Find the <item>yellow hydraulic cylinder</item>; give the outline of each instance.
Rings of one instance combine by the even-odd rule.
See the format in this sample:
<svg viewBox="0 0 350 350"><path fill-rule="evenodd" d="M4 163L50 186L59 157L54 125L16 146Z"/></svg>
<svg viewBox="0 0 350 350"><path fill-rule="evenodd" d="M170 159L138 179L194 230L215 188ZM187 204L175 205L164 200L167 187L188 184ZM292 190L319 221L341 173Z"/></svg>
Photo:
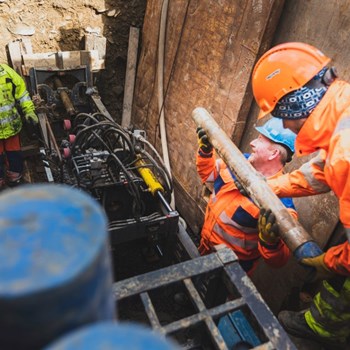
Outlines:
<svg viewBox="0 0 350 350"><path fill-rule="evenodd" d="M146 164L142 159L138 159L135 164L138 168L137 169L142 178L148 187L150 192L154 195L159 191L164 192L164 189L162 185L161 185L152 171Z"/></svg>

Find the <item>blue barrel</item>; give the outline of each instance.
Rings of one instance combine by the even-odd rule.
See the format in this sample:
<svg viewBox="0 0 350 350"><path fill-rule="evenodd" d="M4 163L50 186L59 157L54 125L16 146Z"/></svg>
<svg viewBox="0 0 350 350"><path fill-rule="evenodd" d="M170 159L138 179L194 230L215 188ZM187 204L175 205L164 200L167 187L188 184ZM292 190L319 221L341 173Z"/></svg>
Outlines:
<svg viewBox="0 0 350 350"><path fill-rule="evenodd" d="M112 292L112 270L109 249L106 217L99 205L93 198L81 191L62 185L40 184L42 185L25 185L13 190L6 190L0 196L0 349L39 349L66 332L86 324L102 320L113 320L115 316L115 304Z"/></svg>
<svg viewBox="0 0 350 350"><path fill-rule="evenodd" d="M160 334L156 333L149 329L136 324L118 324L111 322L103 322L84 327L69 334L57 340L43 350L105 350L109 349L114 350L173 350L180 349L172 342L164 339Z"/></svg>

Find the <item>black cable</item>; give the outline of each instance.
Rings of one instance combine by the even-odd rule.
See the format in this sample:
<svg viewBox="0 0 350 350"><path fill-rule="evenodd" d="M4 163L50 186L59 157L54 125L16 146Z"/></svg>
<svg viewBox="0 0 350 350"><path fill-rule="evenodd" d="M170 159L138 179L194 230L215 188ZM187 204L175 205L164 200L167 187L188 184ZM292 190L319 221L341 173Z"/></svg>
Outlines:
<svg viewBox="0 0 350 350"><path fill-rule="evenodd" d="M86 113L78 113L80 114L76 115L73 121L74 127L81 125L88 125L87 122L90 121L94 121L92 122L97 123L99 122L93 115ZM80 120L83 116L85 119L83 122L78 124L79 118Z"/></svg>
<svg viewBox="0 0 350 350"><path fill-rule="evenodd" d="M164 171L166 175L164 176L167 180L168 188L169 186L169 191L172 192L173 190L173 184L171 176L161 157L154 147L148 141L143 138L139 138L139 140L149 146L150 148L157 157L158 161L160 162L162 166L162 170ZM144 149L142 150L141 148L140 153L145 153L147 157L151 158L153 159L149 153ZM154 163L157 164L157 163L154 159Z"/></svg>
<svg viewBox="0 0 350 350"><path fill-rule="evenodd" d="M82 146L81 141L82 138L84 141L84 137L86 138L86 134L94 129L101 129L107 125L108 126L109 124L110 123L106 124L105 122L101 122L90 126L86 126L76 134L76 137L71 149L72 149L72 153L74 156L77 147L79 146L81 147ZM87 136L87 137L88 138L90 135ZM86 143L86 139L85 140Z"/></svg>
<svg viewBox="0 0 350 350"><path fill-rule="evenodd" d="M129 174L129 173L120 160L116 155L112 153L108 159L107 157L107 163L110 168L111 160L112 160L116 161L119 166L128 180L128 184L132 185L127 187L126 187L129 192L133 197L135 199L133 203L133 213L136 218L140 217L142 214L142 203L141 199L140 194L137 187L132 180L133 180Z"/></svg>
<svg viewBox="0 0 350 350"><path fill-rule="evenodd" d="M112 127L105 131L104 135L107 140L110 140L109 142L111 142L111 139L108 135L113 132L117 133L123 140L126 143L130 153L134 154L134 146L131 140L130 139L130 135L124 132L126 131L122 130ZM125 145L119 142L116 143L119 143L123 147L125 151L126 149ZM112 145L111 145L112 147L114 146Z"/></svg>
<svg viewBox="0 0 350 350"><path fill-rule="evenodd" d="M113 122L113 119L110 118L106 115L100 112L96 112L92 114L92 117L96 118L98 116L102 116L104 120L111 122Z"/></svg>
<svg viewBox="0 0 350 350"><path fill-rule="evenodd" d="M126 219L124 220L115 220L110 222L108 228L108 230L112 230L120 228L123 228L131 224L134 224L138 222L134 219ZM139 219L142 221L149 222L156 219L161 218L161 215L157 212L156 212L146 216L144 216Z"/></svg>

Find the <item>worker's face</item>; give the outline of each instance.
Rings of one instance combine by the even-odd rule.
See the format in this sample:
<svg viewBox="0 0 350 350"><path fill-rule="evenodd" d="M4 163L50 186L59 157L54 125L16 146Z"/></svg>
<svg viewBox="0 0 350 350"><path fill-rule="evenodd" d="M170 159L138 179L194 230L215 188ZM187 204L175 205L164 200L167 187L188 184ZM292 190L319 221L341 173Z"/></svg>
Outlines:
<svg viewBox="0 0 350 350"><path fill-rule="evenodd" d="M287 119L283 119L283 127L289 129L297 135L304 124L307 118L303 118L301 119L293 120Z"/></svg>
<svg viewBox="0 0 350 350"><path fill-rule="evenodd" d="M259 134L259 136L255 139L250 142L250 144L252 151L250 156L248 160L255 168L261 164L265 163L269 160L270 160L273 155L276 151L275 146L274 148L274 143L267 138L261 134Z"/></svg>

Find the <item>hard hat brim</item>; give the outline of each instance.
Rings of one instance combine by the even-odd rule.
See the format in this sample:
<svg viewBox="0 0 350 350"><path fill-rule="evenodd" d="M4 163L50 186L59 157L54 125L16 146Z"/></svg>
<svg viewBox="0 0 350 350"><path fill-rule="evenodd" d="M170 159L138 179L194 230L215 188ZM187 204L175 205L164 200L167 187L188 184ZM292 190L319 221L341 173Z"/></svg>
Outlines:
<svg viewBox="0 0 350 350"><path fill-rule="evenodd" d="M269 112L266 112L260 109L257 120L259 120L263 118L269 114Z"/></svg>

